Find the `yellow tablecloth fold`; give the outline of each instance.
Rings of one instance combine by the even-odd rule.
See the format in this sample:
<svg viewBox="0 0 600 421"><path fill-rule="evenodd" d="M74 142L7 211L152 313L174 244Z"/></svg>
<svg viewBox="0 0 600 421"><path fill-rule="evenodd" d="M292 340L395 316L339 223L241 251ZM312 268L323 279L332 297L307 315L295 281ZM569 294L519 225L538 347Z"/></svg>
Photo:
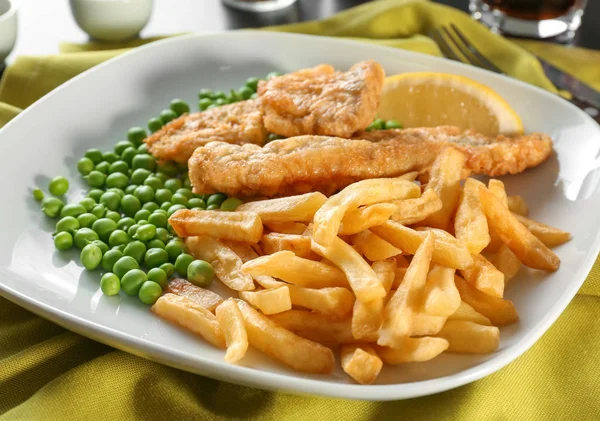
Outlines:
<svg viewBox="0 0 600 421"><path fill-rule="evenodd" d="M599 380L600 376L600 263L598 260L580 292L557 322L531 350L503 370L475 383L438 395L404 401L381 403L341 400L261 391L217 381L166 367L113 349L60 328L0 298L0 420L162 420L166 419L231 420L323 420L366 421L402 419L413 420L600 420ZM441 55L434 42L426 36L434 27L451 21L459 25L486 55L510 75L550 90L554 89L529 51L538 54L595 86L600 88L600 53L527 41L510 42L491 33L462 13L450 8L416 0L387 0L367 4L346 11L324 21L303 23L267 29L343 37L436 55ZM126 45L61 44L62 54L48 57L20 57L6 70L0 85L0 127L40 97L70 78L103 61L150 40L138 40Z"/></svg>

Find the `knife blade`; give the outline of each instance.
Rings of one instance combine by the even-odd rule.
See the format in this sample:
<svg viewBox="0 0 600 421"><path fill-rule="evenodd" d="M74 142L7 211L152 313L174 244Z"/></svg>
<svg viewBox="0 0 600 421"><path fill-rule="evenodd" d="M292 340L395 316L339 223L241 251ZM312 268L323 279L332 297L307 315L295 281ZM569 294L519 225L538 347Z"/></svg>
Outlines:
<svg viewBox="0 0 600 421"><path fill-rule="evenodd" d="M547 77L559 88L570 92L573 96L576 99L584 101L600 109L600 93L590 86L579 80L572 75L556 67L538 56L538 59L542 65Z"/></svg>

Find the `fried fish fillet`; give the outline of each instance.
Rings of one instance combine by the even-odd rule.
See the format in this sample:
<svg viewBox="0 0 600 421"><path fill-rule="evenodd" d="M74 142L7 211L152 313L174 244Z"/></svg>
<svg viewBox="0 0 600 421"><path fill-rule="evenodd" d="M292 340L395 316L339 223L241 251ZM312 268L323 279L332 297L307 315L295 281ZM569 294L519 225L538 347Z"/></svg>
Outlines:
<svg viewBox="0 0 600 421"><path fill-rule="evenodd" d="M411 171L426 173L441 150L448 147L456 148L467 156L467 172L492 176L517 173L541 163L547 159L552 150L552 141L547 135L539 133L491 138L471 131L463 131L456 127L422 128L358 133L369 140L306 135L274 141L263 147L249 144L239 146L220 142L212 142L196 150L189 162L189 174L195 192L204 194L220 192L235 196L282 196L317 191L328 195L357 181L364 179L396 176Z"/></svg>
<svg viewBox="0 0 600 421"><path fill-rule="evenodd" d="M379 100L385 75L383 69L377 62L371 60L357 63L346 72L336 72L332 66L324 64L273 78L259 85L258 94L264 109L264 122L267 129L276 134L288 137L304 135L321 135L349 137L357 131L365 129L373 120L379 106Z"/></svg>
<svg viewBox="0 0 600 421"><path fill-rule="evenodd" d="M268 134L263 124L262 110L259 100L248 100L218 107L201 112L183 115L169 123L145 139L149 152L160 160L171 160L181 163L186 163L196 148L212 141L218 141L236 144L250 143L260 145L264 144Z"/></svg>

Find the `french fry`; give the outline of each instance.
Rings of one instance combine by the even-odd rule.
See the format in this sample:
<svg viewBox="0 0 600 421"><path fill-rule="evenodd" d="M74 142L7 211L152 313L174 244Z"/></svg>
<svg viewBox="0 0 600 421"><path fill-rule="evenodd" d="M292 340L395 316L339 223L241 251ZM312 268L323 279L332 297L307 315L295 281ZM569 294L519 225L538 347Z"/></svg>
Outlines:
<svg viewBox="0 0 600 421"><path fill-rule="evenodd" d="M397 177L399 179L410 181L414 181L417 177L420 174L416 171L411 171L413 172L409 172Z"/></svg>
<svg viewBox="0 0 600 421"><path fill-rule="evenodd" d="M523 198L519 195L515 195L513 196L508 196L507 199L508 209L512 212L525 217L529 215L529 209L527 204Z"/></svg>
<svg viewBox="0 0 600 421"><path fill-rule="evenodd" d="M502 203L497 197L484 188L480 188L480 197L483 209L488 220L488 224L495 229L501 239L519 259L522 263L529 267L536 269L551 270L557 270L560 264L560 259L522 224L514 216Z"/></svg>
<svg viewBox="0 0 600 421"><path fill-rule="evenodd" d="M484 184L472 178L467 178L464 183L464 187L460 195L459 202L455 218L455 234L457 239L463 242L471 254L475 255L480 253L490 242L490 237L487 220L480 204L478 186Z"/></svg>
<svg viewBox="0 0 600 421"><path fill-rule="evenodd" d="M459 292L455 285L454 280L455 269L447 268L435 263L430 269L427 278L424 290L423 311L427 314L434 316L447 317L455 313L460 305L461 300Z"/></svg>
<svg viewBox="0 0 600 421"><path fill-rule="evenodd" d="M253 212L258 214L263 223L267 224L292 221L293 222L311 221L315 213L326 201L327 197L319 192L313 192L300 195L280 198L255 201L242 204L236 210L236 212Z"/></svg>
<svg viewBox="0 0 600 421"><path fill-rule="evenodd" d="M432 337L426 337L416 338L404 337L398 344L398 348L393 348L376 346L376 351L384 363L391 365L397 365L410 362L422 362L430 360L434 358L443 352L448 348L448 341L442 338Z"/></svg>
<svg viewBox="0 0 600 421"><path fill-rule="evenodd" d="M480 313L475 310L475 309L465 302L461 301L460 305L454 313L448 317L448 320L459 320L470 321L480 325L491 326L492 324L490 320L486 317Z"/></svg>
<svg viewBox="0 0 600 421"><path fill-rule="evenodd" d="M215 316L208 310L185 297L167 293L160 297L150 309L160 317L178 325L202 337L214 346L224 349L226 348L226 342L223 333Z"/></svg>
<svg viewBox="0 0 600 421"><path fill-rule="evenodd" d="M447 229L451 219L456 209L459 197L461 176L466 160L465 155L453 148L447 148L438 155L431 168L429 175L429 181L425 187L425 191L432 190L436 192L441 200L442 204L442 208L422 221L422 225L443 229Z"/></svg>
<svg viewBox="0 0 600 421"><path fill-rule="evenodd" d="M368 230L366 230L357 234L353 237L352 242L358 252L364 255L369 261L377 261L384 260L402 253L402 251L377 235Z"/></svg>
<svg viewBox="0 0 600 421"><path fill-rule="evenodd" d="M559 229L528 218L515 213L513 213L516 219L522 224L536 237L545 245L548 247L554 247L565 243L569 241L571 237L570 233L563 231Z"/></svg>
<svg viewBox="0 0 600 421"><path fill-rule="evenodd" d="M169 222L179 237L189 237L205 235L224 240L239 241L253 243L257 243L261 238L263 231L263 226L260 218L257 213L251 212L230 212L180 209L171 215Z"/></svg>
<svg viewBox="0 0 600 421"><path fill-rule="evenodd" d="M490 296L478 290L472 286L465 280L459 276L455 276L455 283L463 300L477 311L489 319L494 326L504 326L518 321L519 317L517 312L512 302L504 299Z"/></svg>
<svg viewBox="0 0 600 421"><path fill-rule="evenodd" d="M314 253L311 248L311 241L310 237L302 235L292 234L271 233L263 235L260 244L264 253L268 255L281 251L286 250L293 252L297 256L307 258L314 258Z"/></svg>
<svg viewBox="0 0 600 421"><path fill-rule="evenodd" d="M396 262L396 267L399 268L407 268L409 265L409 263L405 256L400 255L396 255L395 254L394 259Z"/></svg>
<svg viewBox="0 0 600 421"><path fill-rule="evenodd" d="M228 299L216 308L216 318L225 337L227 351L224 358L226 362L235 363L243 358L246 353L248 346L248 339L243 317L236 303L232 299Z"/></svg>
<svg viewBox="0 0 600 421"><path fill-rule="evenodd" d="M400 200L394 201L392 202L396 207L393 214L391 215L391 219L404 225L411 225L422 221L426 218L442 209L442 202L435 190L431 189L425 191L420 197L412 199Z"/></svg>
<svg viewBox="0 0 600 421"><path fill-rule="evenodd" d="M311 288L334 287L348 287L349 284L344 273L336 267L324 263L298 257L289 251L282 251L269 255L263 256L247 262L243 264L242 271L249 275L256 276L267 275L275 277L296 285Z"/></svg>
<svg viewBox="0 0 600 421"><path fill-rule="evenodd" d="M489 260L496 268L504 274L504 282L506 286L512 278L517 274L520 269L522 264L511 250L507 246L503 244L500 248L497 253L492 254Z"/></svg>
<svg viewBox="0 0 600 421"><path fill-rule="evenodd" d="M217 239L204 235L202 236L190 237L185 240L186 245L191 254L195 257L206 261L211 264L218 279L231 289L238 291L242 291L253 290L255 287L252 278L248 275L242 272L242 261L238 255L231 249Z"/></svg>
<svg viewBox="0 0 600 421"><path fill-rule="evenodd" d="M302 235L305 231L307 229L307 225L300 222L287 221L283 222L278 222L264 223L265 226L271 231L284 234L293 234Z"/></svg>
<svg viewBox="0 0 600 421"><path fill-rule="evenodd" d="M433 255L433 261L447 267L459 269L463 269L470 266L473 262L473 258L465 246L451 235L442 230L434 229L429 230L434 233L436 238ZM410 254L414 254L419 246L423 241L427 234L427 230L414 230L392 221L388 221L380 226L370 228L370 230L379 236L404 252Z"/></svg>
<svg viewBox="0 0 600 421"><path fill-rule="evenodd" d="M288 286L282 286L277 288L267 289L259 291L241 291L239 294L240 298L246 301L258 309L263 313L267 315L279 313L289 310L292 308L290 293Z"/></svg>
<svg viewBox="0 0 600 421"><path fill-rule="evenodd" d="M474 263L472 266L461 271L463 278L480 291L491 296L501 298L503 297L505 281L503 272L499 271L494 265L481 255L474 255Z"/></svg>
<svg viewBox="0 0 600 421"><path fill-rule="evenodd" d="M459 320L448 320L444 326L438 334L438 336L447 340L449 344L447 351L457 353L472 353L476 354L495 352L499 345L499 329L494 326L487 326L479 325L471 321Z"/></svg>
<svg viewBox="0 0 600 421"><path fill-rule="evenodd" d="M421 292L425 284L428 271L433 252L435 240L433 233L429 233L416 252L408 268L403 280L384 308L384 320L379 332L378 345L398 348L401 344L403 338L411 333L414 306L419 298L417 293Z"/></svg>
<svg viewBox="0 0 600 421"><path fill-rule="evenodd" d="M171 293L176 295L185 297L204 308L212 312L223 302L223 298L219 295L211 291L192 284L185 279L175 278L169 281L165 290L165 293Z"/></svg>
<svg viewBox="0 0 600 421"><path fill-rule="evenodd" d="M409 181L391 178L369 179L357 182L345 188L339 193L330 197L314 215L313 239L318 244L325 247L329 246L334 242L344 216L349 210L358 209L359 207L397 199L412 198L420 196L422 190L414 183Z"/></svg>
<svg viewBox="0 0 600 421"><path fill-rule="evenodd" d="M425 313L419 308L415 306L412 316L412 322L409 335L412 336L424 336L435 335L441 330L447 319L447 317L437 316L433 316Z"/></svg>
<svg viewBox="0 0 600 421"><path fill-rule="evenodd" d="M253 249L253 245L247 243L230 241L222 241L223 244L228 247L236 254L237 254L243 263L258 258L259 254Z"/></svg>
<svg viewBox="0 0 600 421"><path fill-rule="evenodd" d="M406 273L407 269L407 267L397 267L395 271L395 275L393 283L391 289L393 291L397 290L399 286L402 282Z"/></svg>
<svg viewBox="0 0 600 421"><path fill-rule="evenodd" d="M490 242L486 248L483 250L487 252L493 253L497 252L504 244L496 231L493 227L489 226Z"/></svg>
<svg viewBox="0 0 600 421"><path fill-rule="evenodd" d="M384 299L380 298L365 303L360 301L356 300L352 314L352 334L355 339L364 339L370 341L376 341L378 336L378 332L383 322ZM377 261L372 264L373 269L385 290L388 293L394 280L396 266L394 261Z"/></svg>
<svg viewBox="0 0 600 421"><path fill-rule="evenodd" d="M244 301L238 300L236 302L243 316L250 344L264 353L280 361L298 371L308 373L326 374L331 373L334 367L334 356L330 349L320 344L301 337L283 328L255 310Z"/></svg>
<svg viewBox="0 0 600 421"><path fill-rule="evenodd" d="M264 289L277 288L284 286L289 289L289 293L292 305L302 307L319 312L327 316L341 318L348 317L352 311L356 297L347 288L337 287L321 288L317 289L300 287L298 286L277 281L270 277L261 276L255 279Z"/></svg>
<svg viewBox="0 0 600 421"><path fill-rule="evenodd" d="M490 179L488 182L488 188L489 192L493 194L503 205L504 207L508 207L508 199L504 184L502 181L495 179Z"/></svg>
<svg viewBox="0 0 600 421"><path fill-rule="evenodd" d="M330 344L339 344L361 342L353 337L351 327L351 322L350 318L340 319L331 318L320 313L301 310L289 310L289 311L269 316L269 319L286 329L291 331L300 336L316 342Z"/></svg>
<svg viewBox="0 0 600 421"><path fill-rule="evenodd" d="M372 268L368 264L351 246L336 236L330 246L325 247L317 243L313 237L312 246L313 251L334 263L337 267L343 271L357 299L363 302L367 302L375 299L382 298L386 295L385 291Z"/></svg>
<svg viewBox="0 0 600 421"><path fill-rule="evenodd" d="M348 211L343 218L338 233L340 235L349 235L356 234L373 226L380 225L389 219L397 207L390 203L378 203L366 207Z"/></svg>
<svg viewBox="0 0 600 421"><path fill-rule="evenodd" d="M342 368L348 375L361 384L371 384L375 380L382 368L383 364L382 360L378 357L374 349L368 345L359 345L353 344L351 345L343 345L340 352L341 358L341 364Z"/></svg>

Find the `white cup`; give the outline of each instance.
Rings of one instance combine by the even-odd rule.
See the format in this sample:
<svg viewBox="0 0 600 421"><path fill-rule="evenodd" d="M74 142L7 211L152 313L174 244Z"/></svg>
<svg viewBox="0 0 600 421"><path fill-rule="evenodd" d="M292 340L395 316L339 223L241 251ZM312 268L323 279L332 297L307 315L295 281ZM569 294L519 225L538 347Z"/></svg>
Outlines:
<svg viewBox="0 0 600 421"><path fill-rule="evenodd" d="M14 47L16 41L17 31L17 0L0 0L0 69L2 64Z"/></svg>
<svg viewBox="0 0 600 421"><path fill-rule="evenodd" d="M105 41L121 41L133 38L139 34L139 33L149 21L152 10L153 0L70 0L71 11L79 27L94 39Z"/></svg>

